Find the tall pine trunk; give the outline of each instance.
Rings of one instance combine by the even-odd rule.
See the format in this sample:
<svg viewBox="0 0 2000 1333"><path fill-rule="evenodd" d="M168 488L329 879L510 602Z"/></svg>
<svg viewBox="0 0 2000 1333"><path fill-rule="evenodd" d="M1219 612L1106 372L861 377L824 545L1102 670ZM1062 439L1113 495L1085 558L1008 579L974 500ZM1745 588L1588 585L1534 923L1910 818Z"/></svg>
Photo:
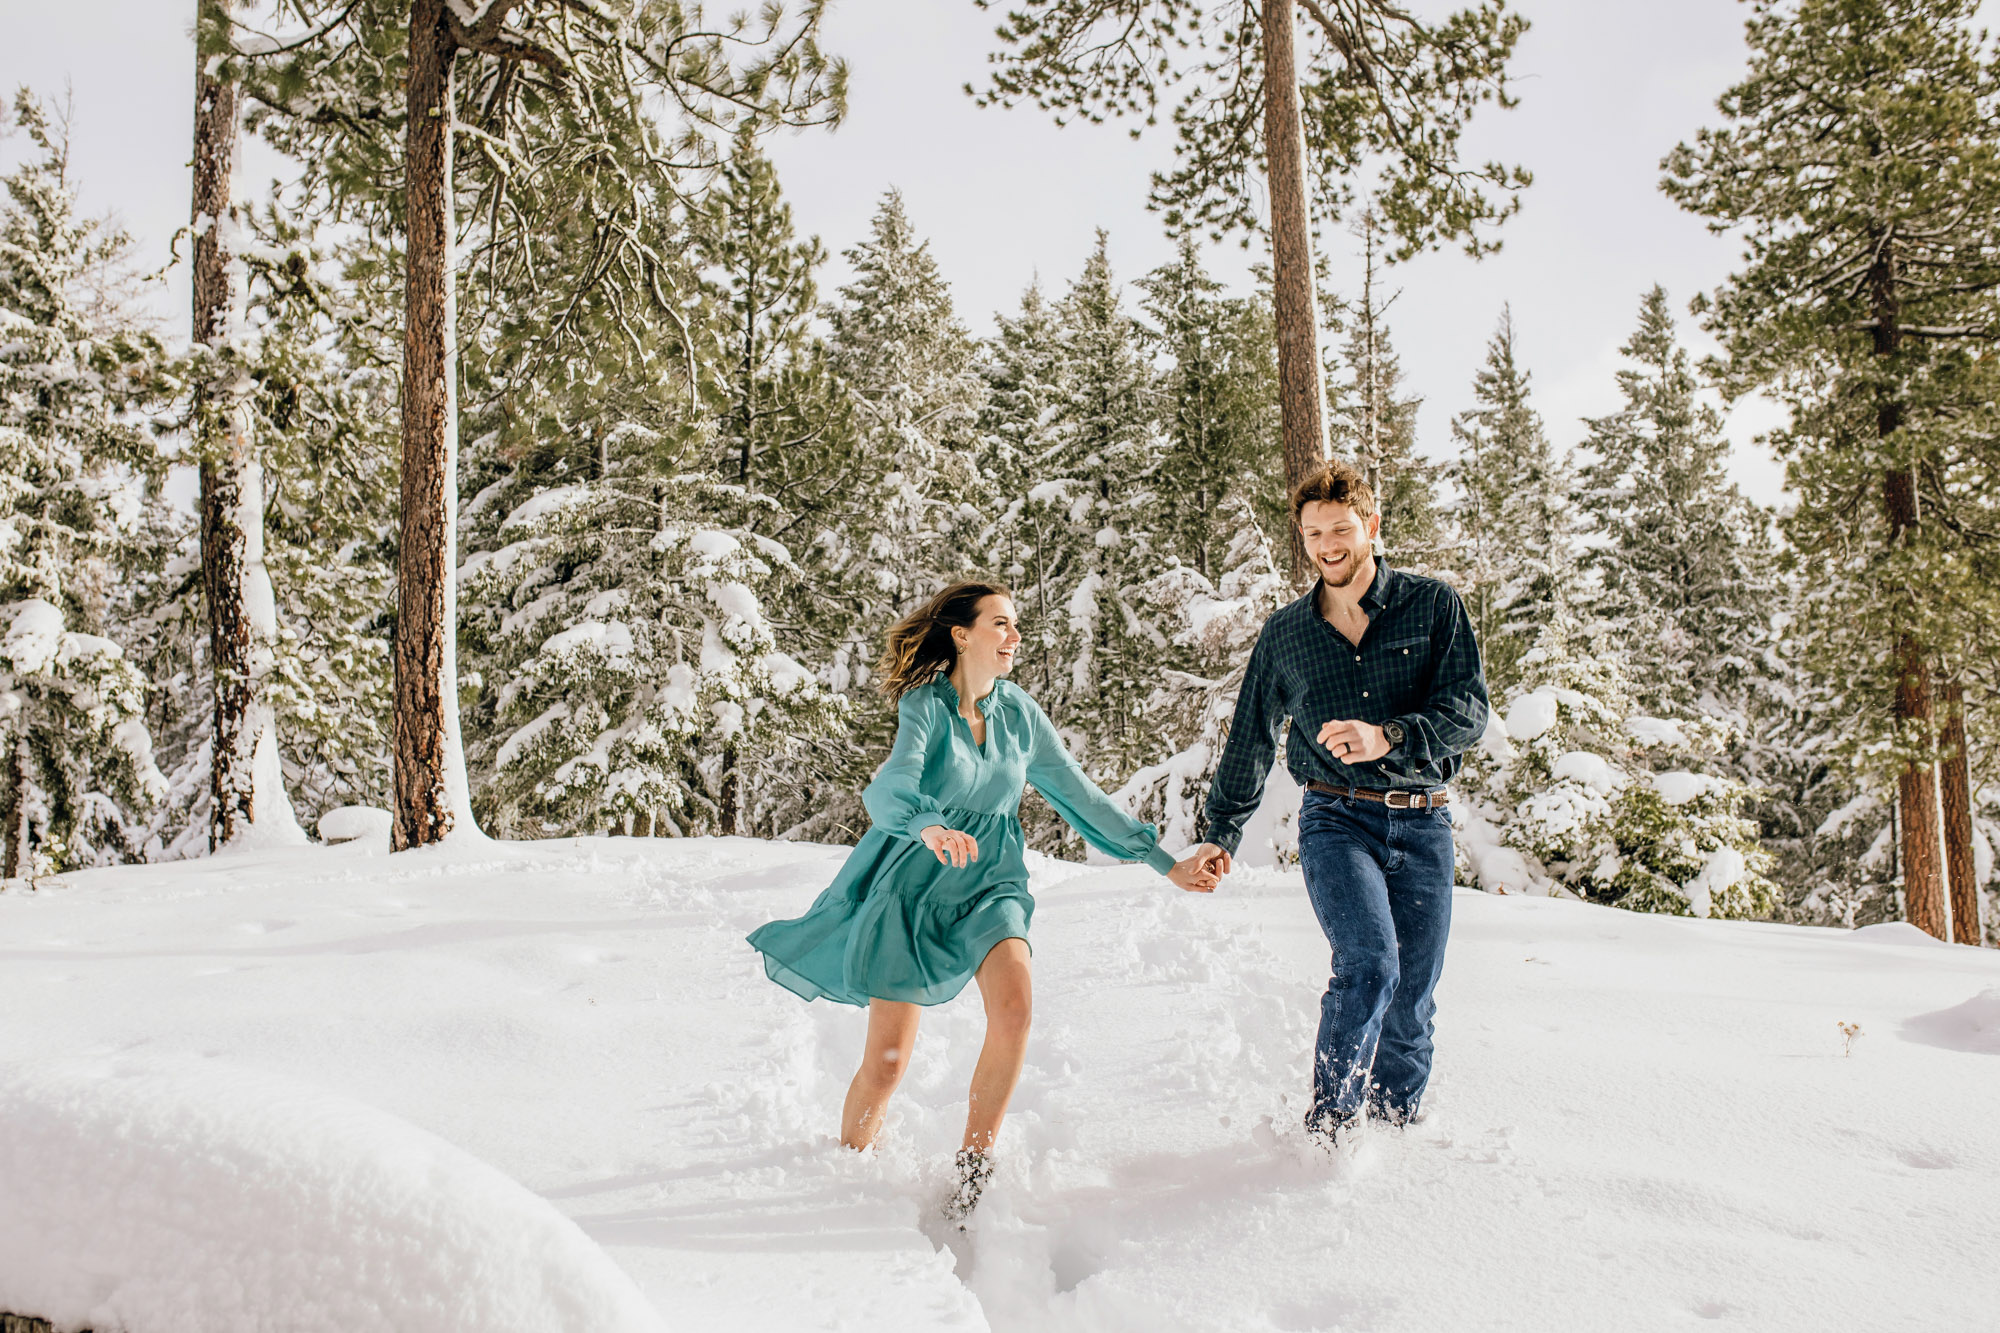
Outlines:
<svg viewBox="0 0 2000 1333"><path fill-rule="evenodd" d="M1906 920L1940 939L1949 938L1934 763L1914 756L1906 760L1898 784ZM1925 649L1912 630L1899 630L1895 646L1896 678L1893 707L1898 738L1933 740L1933 688ZM1898 355L1901 343L1898 259L1890 238L1879 236L1870 278L1873 354L1888 363ZM1914 539L1920 518L1914 472L1907 467L1891 466L1883 476L1884 514L1892 547ZM1879 400L1876 410L1876 434L1885 454L1904 419L1904 405L1899 396Z"/></svg>
<svg viewBox="0 0 2000 1333"><path fill-rule="evenodd" d="M408 231L398 607L394 654L395 700L393 849L402 850L437 843L457 828L473 829L458 718L455 653L456 401L456 344L453 239L453 69L459 49L445 22L445 0L414 0L409 41L406 177Z"/></svg>
<svg viewBox="0 0 2000 1333"><path fill-rule="evenodd" d="M234 370L212 365L211 375L197 387L195 427L199 466L200 553L213 685L213 724L209 842L211 850L234 842L257 818L254 760L261 722L251 614L245 592L250 541L244 518L254 512L261 526L261 478L256 474L247 416ZM234 331L230 325L237 294L227 245L233 224L232 167L239 133L235 84L208 73L211 56L198 46L191 221L196 233L192 278L192 341L214 348L224 346ZM202 0L204 24L220 21L221 0Z"/></svg>
<svg viewBox="0 0 2000 1333"><path fill-rule="evenodd" d="M1318 344L1318 328L1305 163L1305 142L1296 74L1294 0L1265 0L1261 19L1265 65L1265 135L1273 267L1273 291L1282 436L1288 486L1295 486L1325 464L1327 453L1324 375ZM1305 551L1295 530L1290 540L1293 581L1302 587L1310 577Z"/></svg>
<svg viewBox="0 0 2000 1333"><path fill-rule="evenodd" d="M1984 943L1974 852L1967 734L1963 686L1956 677L1947 677L1940 694L1945 715L1940 737L1942 751L1939 772L1945 858L1949 890L1953 942L1978 946Z"/></svg>
<svg viewBox="0 0 2000 1333"><path fill-rule="evenodd" d="M4 789L0 791L0 835L5 837L4 864L0 864L0 878L12 879L21 875L28 866L27 848L29 831L27 792L27 736L18 732L10 737Z"/></svg>

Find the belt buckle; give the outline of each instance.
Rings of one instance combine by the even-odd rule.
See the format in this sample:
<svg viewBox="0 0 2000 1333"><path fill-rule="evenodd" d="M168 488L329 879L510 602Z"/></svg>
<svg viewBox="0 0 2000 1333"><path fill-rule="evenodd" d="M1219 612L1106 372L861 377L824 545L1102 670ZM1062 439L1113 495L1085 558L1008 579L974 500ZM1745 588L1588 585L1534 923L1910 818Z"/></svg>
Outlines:
<svg viewBox="0 0 2000 1333"><path fill-rule="evenodd" d="M1415 796L1406 790L1392 789L1384 793L1384 802L1387 808L1405 810L1416 808ZM1397 799L1399 795L1403 798L1399 804Z"/></svg>

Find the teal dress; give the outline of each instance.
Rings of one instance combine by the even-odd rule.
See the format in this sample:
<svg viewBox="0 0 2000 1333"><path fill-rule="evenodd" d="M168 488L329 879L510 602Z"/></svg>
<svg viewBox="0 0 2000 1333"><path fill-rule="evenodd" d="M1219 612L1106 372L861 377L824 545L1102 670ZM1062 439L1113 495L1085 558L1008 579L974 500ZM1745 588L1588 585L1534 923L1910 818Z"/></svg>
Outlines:
<svg viewBox="0 0 2000 1333"><path fill-rule="evenodd" d="M871 997L929 1005L948 1001L961 991L996 944L1007 938L1026 938L1035 903L1029 892L1018 804L1028 781L1091 846L1114 858L1143 861L1164 875L1175 860L1159 848L1156 830L1125 813L1083 774L1040 707L1024 691L1002 679L978 706L986 720L986 744L977 745L949 677L941 676L900 699L898 733L890 756L862 797L873 823L831 884L802 917L768 923L749 935L771 979L802 996L865 1006ZM918 838L932 824L973 835L980 858L961 869L942 863Z"/></svg>

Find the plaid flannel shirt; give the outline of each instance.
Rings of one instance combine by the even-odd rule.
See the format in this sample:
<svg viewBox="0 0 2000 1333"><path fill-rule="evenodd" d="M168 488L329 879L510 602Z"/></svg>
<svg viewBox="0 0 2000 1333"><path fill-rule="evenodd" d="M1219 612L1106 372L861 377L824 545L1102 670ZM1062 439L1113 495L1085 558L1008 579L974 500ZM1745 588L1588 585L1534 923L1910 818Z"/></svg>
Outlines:
<svg viewBox="0 0 2000 1333"><path fill-rule="evenodd" d="M1350 642L1318 613L1318 586L1272 615L1264 625L1250 657L1225 749L1206 801L1207 841L1236 853L1244 823L1258 805L1275 755L1279 727L1288 717L1292 724L1286 746L1287 769L1302 786L1309 780L1368 789L1432 789L1447 783L1461 767L1461 755L1483 736L1489 714L1489 701L1472 624L1456 592L1438 580L1393 570L1378 557L1376 574L1360 601L1370 620L1358 646ZM1338 760L1316 740L1322 724L1335 719L1401 724L1405 738L1380 760L1349 765Z"/></svg>

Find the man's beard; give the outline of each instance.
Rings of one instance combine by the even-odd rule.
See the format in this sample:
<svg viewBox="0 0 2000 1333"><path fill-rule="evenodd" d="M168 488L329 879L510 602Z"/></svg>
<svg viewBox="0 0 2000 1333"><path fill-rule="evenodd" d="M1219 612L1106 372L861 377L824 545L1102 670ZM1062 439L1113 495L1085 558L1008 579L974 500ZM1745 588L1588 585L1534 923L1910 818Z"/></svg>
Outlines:
<svg viewBox="0 0 2000 1333"><path fill-rule="evenodd" d="M1349 552L1344 575L1335 580L1328 579L1323 568L1321 579L1329 588L1346 588L1353 583L1359 572L1359 558Z"/></svg>

